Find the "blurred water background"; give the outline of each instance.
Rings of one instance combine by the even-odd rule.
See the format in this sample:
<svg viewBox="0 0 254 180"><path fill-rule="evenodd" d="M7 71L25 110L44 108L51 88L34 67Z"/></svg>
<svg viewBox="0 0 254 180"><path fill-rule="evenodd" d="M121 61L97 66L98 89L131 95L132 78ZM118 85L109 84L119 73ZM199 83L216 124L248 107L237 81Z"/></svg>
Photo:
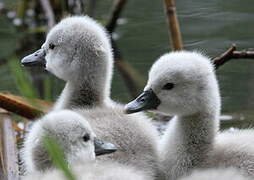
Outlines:
<svg viewBox="0 0 254 180"><path fill-rule="evenodd" d="M192 0L177 0L176 5L185 49L190 50L197 50L207 53L211 58L219 55L227 49L230 45L234 43L241 49L254 47L254 0ZM119 24L114 35L122 54L124 60L127 61L137 69L141 74L145 83L147 76L147 72L154 61L161 55L169 51L169 41L166 21L163 6L163 1L153 0L149 1L145 0L129 0L118 23ZM33 70L23 67L19 70L20 66L19 62L20 58L26 54L35 50L44 41L41 37L29 39L29 36L24 39L21 35L27 34L27 31L19 31L14 27L19 25L17 19L15 23L15 14L9 13L9 20L0 15L0 91L8 91L12 93L28 96L32 93L35 96L48 100L55 101L64 86L64 82L56 78L52 75L38 68ZM231 115L238 119L254 119L254 60L233 60L222 67L217 71L221 92L223 105L222 108L223 114ZM115 69L112 87L112 97L117 101L125 103L132 99L119 72ZM103 23L108 19L109 11L112 7L112 0L97 0L94 14L94 18ZM26 51L22 52L17 56L15 51L21 42L23 43L26 42L37 41L38 46L30 46L27 42ZM15 7L10 1L6 0L2 2ZM8 63L1 63L1 59L7 59ZM36 91L30 91L29 88L35 87ZM22 86L24 80L28 83Z"/></svg>

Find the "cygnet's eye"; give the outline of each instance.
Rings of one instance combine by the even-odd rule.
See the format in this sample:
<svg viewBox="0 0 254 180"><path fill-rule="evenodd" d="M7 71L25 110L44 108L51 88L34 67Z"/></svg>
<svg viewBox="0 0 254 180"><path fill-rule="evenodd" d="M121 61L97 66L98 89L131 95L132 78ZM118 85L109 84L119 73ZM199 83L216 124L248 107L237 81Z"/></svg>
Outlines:
<svg viewBox="0 0 254 180"><path fill-rule="evenodd" d="M170 90L174 88L175 84L171 83L169 83L165 84L162 88L164 90Z"/></svg>
<svg viewBox="0 0 254 180"><path fill-rule="evenodd" d="M83 137L83 140L86 142L90 140L90 136L87 132Z"/></svg>
<svg viewBox="0 0 254 180"><path fill-rule="evenodd" d="M56 46L52 43L49 44L49 49L53 50L55 47Z"/></svg>

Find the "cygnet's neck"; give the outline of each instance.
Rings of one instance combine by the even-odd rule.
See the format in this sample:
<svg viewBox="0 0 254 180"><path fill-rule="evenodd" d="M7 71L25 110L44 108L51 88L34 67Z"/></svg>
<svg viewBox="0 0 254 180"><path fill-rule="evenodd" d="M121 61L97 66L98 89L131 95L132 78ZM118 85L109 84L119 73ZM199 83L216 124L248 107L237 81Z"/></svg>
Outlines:
<svg viewBox="0 0 254 180"><path fill-rule="evenodd" d="M191 115L179 115L174 118L171 123L162 142L164 143L163 151L168 154L173 154L173 161L178 161L173 163L179 164L173 166L183 166L182 169L186 168L188 169L190 168L202 166L203 162L207 159L209 153L213 148L214 143L214 139L218 131L219 127L220 101L219 96L217 92L213 92L212 98L203 98L205 102L204 102L202 107L199 112L197 112ZM168 158L172 161L171 157Z"/></svg>
<svg viewBox="0 0 254 180"><path fill-rule="evenodd" d="M217 115L208 113L206 112L201 112L188 116L177 116L175 124L175 134L177 131L177 142L179 146L183 147L183 152L189 154L193 156L193 165L194 165L198 162L202 161L206 156L207 152L213 148L213 146L214 138L217 132L218 128L218 124Z"/></svg>
<svg viewBox="0 0 254 180"><path fill-rule="evenodd" d="M61 94L56 104L55 105L54 109L67 109L81 107L91 107L99 105L103 103L103 101L104 97L101 96L103 95L96 91L99 91L90 87L89 88L89 84L80 84L78 85L71 82L67 82L64 89Z"/></svg>
<svg viewBox="0 0 254 180"><path fill-rule="evenodd" d="M75 108L82 107L87 108L91 108L95 106L101 106L105 104L110 98L110 91L112 71L112 66L103 65L105 66L100 68L92 67L88 70L87 67L79 68L83 70L77 70L76 77L71 80L67 81L65 87L60 96L57 102L54 107L54 110L65 109Z"/></svg>

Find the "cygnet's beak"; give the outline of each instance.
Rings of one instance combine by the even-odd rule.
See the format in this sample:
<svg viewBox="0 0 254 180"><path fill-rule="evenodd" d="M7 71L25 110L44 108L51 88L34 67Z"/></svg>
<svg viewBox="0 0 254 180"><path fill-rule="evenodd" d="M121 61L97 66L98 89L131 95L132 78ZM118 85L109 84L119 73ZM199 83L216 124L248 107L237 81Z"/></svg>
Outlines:
<svg viewBox="0 0 254 180"><path fill-rule="evenodd" d="M129 114L145 110L153 110L157 108L161 102L160 101L156 95L153 91L154 90L150 89L145 91L141 94L134 100L130 102L126 105L125 106L125 113Z"/></svg>
<svg viewBox="0 0 254 180"><path fill-rule="evenodd" d="M94 140L95 148L95 152L96 156L104 155L105 154L109 154L115 152L117 150L116 146L108 142L102 140L98 138L95 138Z"/></svg>
<svg viewBox="0 0 254 180"><path fill-rule="evenodd" d="M46 53L44 49L40 49L38 50L32 54L29 55L24 57L21 61L22 65L27 66L40 66L45 67L46 65L46 61L45 59Z"/></svg>

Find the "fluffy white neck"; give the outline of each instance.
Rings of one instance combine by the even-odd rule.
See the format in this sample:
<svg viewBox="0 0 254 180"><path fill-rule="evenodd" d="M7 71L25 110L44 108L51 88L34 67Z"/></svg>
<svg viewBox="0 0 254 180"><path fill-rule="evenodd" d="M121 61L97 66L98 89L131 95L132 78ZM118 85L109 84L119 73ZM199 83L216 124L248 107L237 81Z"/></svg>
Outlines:
<svg viewBox="0 0 254 180"><path fill-rule="evenodd" d="M102 93L97 89L93 88L87 84L86 83L82 84L76 84L71 82L67 82L65 87L60 96L54 107L54 110L65 109L75 108L80 107L89 107L98 106L103 104L105 98L103 93Z"/></svg>
<svg viewBox="0 0 254 180"><path fill-rule="evenodd" d="M202 160L207 157L205 157L206 152L212 148L213 146L214 138L218 129L218 121L216 116L212 114L201 112L203 113L198 113L194 115L188 116L178 116L175 121L175 128L174 132L175 134L170 136L174 138L173 139L178 140L175 142L178 146L182 147L182 152L180 150L179 153L186 153L189 156L193 156L192 166L193 164L195 167L195 161L198 161L198 163L202 162ZM173 140L171 139L170 139L171 142Z"/></svg>
<svg viewBox="0 0 254 180"><path fill-rule="evenodd" d="M94 106L98 106L103 105L105 101L109 99L112 73L112 63L111 65L112 60L110 56L106 57L102 56L103 57L99 57L91 59L87 59L86 61L92 64L80 64L80 67L77 67L74 75L68 78L71 79L67 83L58 100L54 107L54 110L61 109L66 109L80 107L85 107L90 108Z"/></svg>
<svg viewBox="0 0 254 180"><path fill-rule="evenodd" d="M161 147L160 146L161 153L162 169L164 169L164 173L168 176L167 179L176 179L181 176L187 174L191 169L196 168L203 167L206 160L207 160L209 153L213 148L214 142L214 138L216 135L219 128L220 100L219 96L217 92L215 92L212 97L206 101L199 112L192 115L181 116L177 116L173 119L168 128L165 135L162 140Z"/></svg>
<svg viewBox="0 0 254 180"><path fill-rule="evenodd" d="M201 114L200 113L190 116L177 116L170 122L170 126L167 131L162 140L160 157L160 161L161 168L166 176L166 179L172 180L177 179L181 176L186 175L191 169L196 168L202 167L205 161L208 157L209 152L213 149L214 138L216 134L218 127L218 121L216 120L214 115L210 114L203 113Z"/></svg>

